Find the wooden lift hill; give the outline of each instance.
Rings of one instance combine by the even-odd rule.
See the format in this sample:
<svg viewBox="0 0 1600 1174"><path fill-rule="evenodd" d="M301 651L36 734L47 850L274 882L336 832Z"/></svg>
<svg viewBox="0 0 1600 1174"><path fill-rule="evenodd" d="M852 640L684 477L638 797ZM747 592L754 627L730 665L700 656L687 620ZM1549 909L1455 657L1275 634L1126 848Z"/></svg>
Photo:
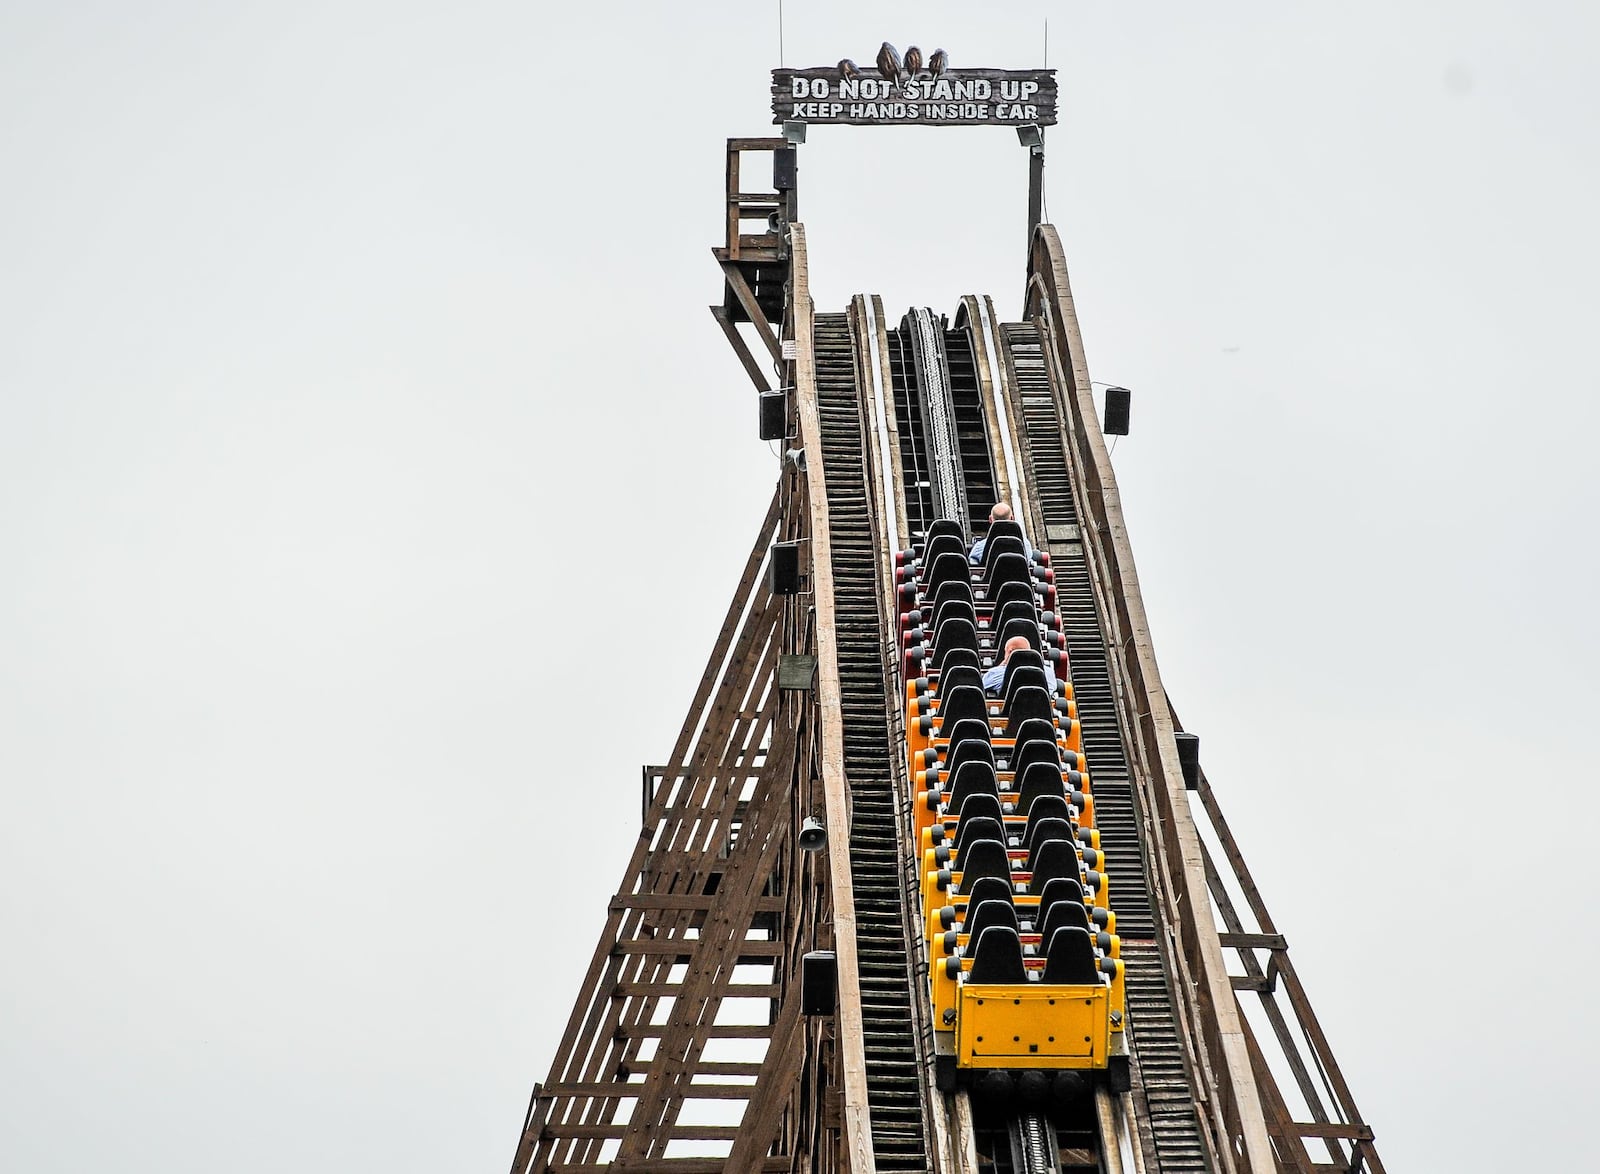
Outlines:
<svg viewBox="0 0 1600 1174"><path fill-rule="evenodd" d="M780 440L777 482L677 740L661 764L643 768L643 824L546 1080L536 1084L515 1147L512 1174L615 1170L649 1174L1050 1172L1271 1174L1384 1171L1373 1141L1272 919L1161 683L1095 402L1059 237L1038 215L1043 125L1055 119L1053 72L957 71L885 45L874 67L773 71L774 116L784 136L728 139L721 299L710 309L758 394L762 438ZM1003 1105L941 1079L929 999L930 949L918 903L923 877L909 838L917 787L906 758L908 676L896 612L896 552L912 549L940 515L974 533L994 500L1006 500L1049 565L1092 784L1098 843L1108 862L1127 999L1127 1087L1090 1072L1068 1108L1019 1094ZM1024 302L1015 320L1002 320L988 295L966 295L951 318L916 310L891 323L878 296L858 295L839 312L818 313L810 300L805 231L797 218L797 161L806 119L851 122L851 102L891 106L875 124L933 123L939 79L951 83L954 125L986 81L992 95L1034 82L1033 103L988 101L985 122L1016 126L1034 161ZM1032 104L1038 120L1022 123L995 108ZM939 496L949 460L961 493ZM939 426L951 439L947 457L932 442Z"/></svg>

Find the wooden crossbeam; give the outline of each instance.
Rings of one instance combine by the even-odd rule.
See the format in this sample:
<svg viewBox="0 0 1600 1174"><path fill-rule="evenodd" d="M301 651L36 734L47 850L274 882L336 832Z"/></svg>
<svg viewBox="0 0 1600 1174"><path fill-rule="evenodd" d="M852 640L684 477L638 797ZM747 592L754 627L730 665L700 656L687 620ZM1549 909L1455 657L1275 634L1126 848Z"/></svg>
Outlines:
<svg viewBox="0 0 1600 1174"><path fill-rule="evenodd" d="M721 1158L697 1156L692 1157L657 1159L640 1162L629 1167L633 1174L726 1174L725 1160ZM788 1157L767 1159L757 1166L750 1168L751 1174L788 1174L791 1164ZM595 1167L589 1164L562 1163L547 1167L548 1174L591 1174Z"/></svg>
<svg viewBox="0 0 1600 1174"><path fill-rule="evenodd" d="M729 1039L768 1039L774 1029L767 1025L741 1024L713 1024L708 1029L710 1038ZM655 1038L665 1034L665 1025L644 1024L630 1027L619 1028L619 1037ZM700 1072L711 1071L703 1061L700 1066ZM751 1066L751 1076L755 1071L755 1067Z"/></svg>
<svg viewBox="0 0 1600 1174"><path fill-rule="evenodd" d="M551 1138L577 1138L599 1140L620 1139L630 1127L621 1123L600 1125L592 1124L567 1124L551 1123L544 1127L544 1135ZM738 1126L722 1126L696 1125L675 1127L663 1131L668 1140L693 1141L732 1141L737 1138Z"/></svg>
<svg viewBox="0 0 1600 1174"><path fill-rule="evenodd" d="M549 1085L544 1088L543 1093L550 1096L591 1097L633 1097L642 1086L640 1082L619 1082L613 1081ZM696 1082L691 1086L692 1094L688 1099L749 1100L756 1089L754 1084L709 1084Z"/></svg>
<svg viewBox="0 0 1600 1174"><path fill-rule="evenodd" d="M1295 1133L1306 1138L1328 1138L1352 1140L1374 1140L1374 1133L1368 1125L1356 1123L1311 1123L1291 1122L1289 1128Z"/></svg>
<svg viewBox="0 0 1600 1174"><path fill-rule="evenodd" d="M1286 938L1281 934L1269 933L1224 932L1218 935L1223 948L1252 949L1263 949L1277 951L1287 950Z"/></svg>
<svg viewBox="0 0 1600 1174"><path fill-rule="evenodd" d="M696 911L703 912L709 909L715 899L713 895L684 893L662 894L620 894L614 897L608 908L612 912L628 909L647 910ZM781 897L760 897L754 903L753 908L756 913L781 912L785 906Z"/></svg>
<svg viewBox="0 0 1600 1174"><path fill-rule="evenodd" d="M634 954L667 955L678 957L681 961L696 953L696 948L703 939L697 938L683 938L664 940L659 939L619 942L613 948L617 951ZM738 946L738 964L742 965L770 961L785 954L784 943L769 941L745 941Z"/></svg>

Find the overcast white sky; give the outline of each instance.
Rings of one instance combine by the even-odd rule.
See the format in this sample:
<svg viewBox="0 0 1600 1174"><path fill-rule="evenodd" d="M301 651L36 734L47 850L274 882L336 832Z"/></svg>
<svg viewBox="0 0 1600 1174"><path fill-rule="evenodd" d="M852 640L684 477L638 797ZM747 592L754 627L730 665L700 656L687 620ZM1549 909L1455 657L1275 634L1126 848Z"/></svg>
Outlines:
<svg viewBox="0 0 1600 1174"><path fill-rule="evenodd" d="M639 765L668 751L775 478L746 379L704 308L716 298L724 137L765 132L777 14L743 4L11 3L0 5L0 1160L5 1171L498 1171L508 1164L530 1087L546 1070L636 832ZM1037 66L1046 9L1064 119L1049 135L1048 206L1067 248L1093 375L1133 387L1133 432L1114 454L1161 665L1391 1170L1583 1169L1599 1016L1593 996L1596 652L1595 460L1600 161L1596 10L1581 3L807 4L789 0L785 57L794 66L871 59L880 40L946 47L954 65ZM986 291L1013 317L1022 294L1026 158L1009 131L816 129L801 156L801 197L819 309L879 291L894 312Z"/></svg>

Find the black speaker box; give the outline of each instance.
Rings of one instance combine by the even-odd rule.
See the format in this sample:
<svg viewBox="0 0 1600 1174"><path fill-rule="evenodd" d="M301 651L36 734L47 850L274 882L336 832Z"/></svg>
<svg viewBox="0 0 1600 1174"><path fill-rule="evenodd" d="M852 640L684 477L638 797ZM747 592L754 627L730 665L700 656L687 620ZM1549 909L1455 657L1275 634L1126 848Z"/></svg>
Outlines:
<svg viewBox="0 0 1600 1174"><path fill-rule="evenodd" d="M768 588L771 593L779 595L794 595L800 592L800 543L775 543L771 548L768 569Z"/></svg>
<svg viewBox="0 0 1600 1174"><path fill-rule="evenodd" d="M786 426L786 397L783 389L759 393L759 416L760 440L767 441L785 439L787 431Z"/></svg>
<svg viewBox="0 0 1600 1174"><path fill-rule="evenodd" d="M1108 387L1105 393L1105 420L1104 431L1106 435L1124 436L1129 434L1131 393L1128 389L1120 387Z"/></svg>
<svg viewBox="0 0 1600 1174"><path fill-rule="evenodd" d="M837 997L837 966L835 953L831 951L813 951L805 954L802 959L801 988L802 1012L809 1016L831 1015L835 1012Z"/></svg>
<svg viewBox="0 0 1600 1174"><path fill-rule="evenodd" d="M792 191L796 187L797 167L797 151L794 147L778 148L773 153L773 189L778 192Z"/></svg>

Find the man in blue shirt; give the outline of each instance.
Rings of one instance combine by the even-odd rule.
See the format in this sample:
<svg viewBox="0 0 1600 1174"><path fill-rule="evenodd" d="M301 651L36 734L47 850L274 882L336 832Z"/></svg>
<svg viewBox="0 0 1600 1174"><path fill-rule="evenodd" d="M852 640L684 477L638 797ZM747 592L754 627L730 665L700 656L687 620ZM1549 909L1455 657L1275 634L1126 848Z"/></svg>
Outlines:
<svg viewBox="0 0 1600 1174"><path fill-rule="evenodd" d="M1030 647L1030 643L1026 636L1016 636L1007 641L1003 650L1003 657L1000 663L984 672L982 680L984 690L988 694L998 696L1003 695L1007 666L1013 653ZM1051 665L1047 659L1043 666L1048 691L1054 696L1058 684Z"/></svg>
<svg viewBox="0 0 1600 1174"><path fill-rule="evenodd" d="M1003 501L997 503L991 508L988 519L991 524L997 521L1013 521L1013 513L1010 506ZM973 565L981 564L987 541L987 537L975 541L968 556ZM1033 549L1025 536L1023 542L1025 556L1032 559Z"/></svg>

